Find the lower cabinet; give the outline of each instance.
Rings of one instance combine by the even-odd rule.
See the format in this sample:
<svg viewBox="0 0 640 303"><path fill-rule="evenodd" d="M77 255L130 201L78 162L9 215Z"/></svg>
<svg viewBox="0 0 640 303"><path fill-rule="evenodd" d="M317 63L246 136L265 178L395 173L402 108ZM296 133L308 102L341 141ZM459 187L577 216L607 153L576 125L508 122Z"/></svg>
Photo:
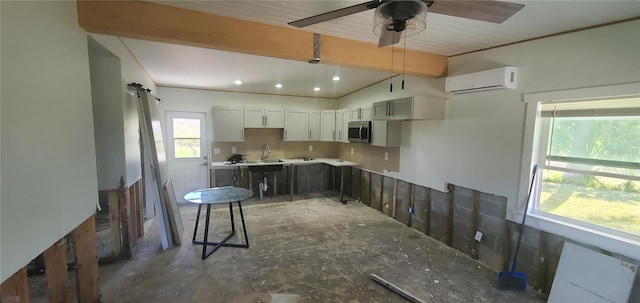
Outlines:
<svg viewBox="0 0 640 303"><path fill-rule="evenodd" d="M318 193L331 190L340 190L340 167L336 167L321 163L316 164L294 165L294 175L293 190L294 194L301 194ZM265 174L261 173L252 173L245 167L228 169L215 169L211 170L211 187L236 186L250 189L254 194L253 198L258 198L260 194L259 184L264 181ZM291 183L289 166L285 166L283 170L278 172L270 172L266 174L268 188L266 192L262 192L264 197L268 197L278 195L289 195Z"/></svg>

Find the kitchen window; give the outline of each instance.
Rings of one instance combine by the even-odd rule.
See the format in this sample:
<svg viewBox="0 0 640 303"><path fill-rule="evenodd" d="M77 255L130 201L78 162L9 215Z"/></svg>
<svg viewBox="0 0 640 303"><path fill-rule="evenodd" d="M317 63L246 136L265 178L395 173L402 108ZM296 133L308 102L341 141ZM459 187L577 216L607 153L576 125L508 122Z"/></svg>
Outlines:
<svg viewBox="0 0 640 303"><path fill-rule="evenodd" d="M640 244L640 83L629 84L524 95L527 106L527 119L525 133L524 151L520 200L526 201L526 187L522 184L531 180L527 175L534 163L540 167L534 185L529 213L531 226L578 241L630 256L635 254ZM515 214L522 213L523 201L512 210Z"/></svg>

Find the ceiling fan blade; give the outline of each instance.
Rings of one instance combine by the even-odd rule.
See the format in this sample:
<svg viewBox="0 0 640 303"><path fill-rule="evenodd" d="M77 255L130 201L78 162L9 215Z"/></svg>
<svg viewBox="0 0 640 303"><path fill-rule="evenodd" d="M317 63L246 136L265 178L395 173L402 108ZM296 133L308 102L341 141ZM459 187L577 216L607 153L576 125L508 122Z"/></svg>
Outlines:
<svg viewBox="0 0 640 303"><path fill-rule="evenodd" d="M380 3L378 0L373 0L368 2L358 4L340 9L324 13L317 15L294 21L287 23L290 25L298 27L304 27L318 23L327 21L338 18L357 13L378 7Z"/></svg>
<svg viewBox="0 0 640 303"><path fill-rule="evenodd" d="M464 18L496 23L502 23L512 16L525 6L524 4L496 1L491 1L465 0L461 1L455 0L436 0L429 9L429 12Z"/></svg>
<svg viewBox="0 0 640 303"><path fill-rule="evenodd" d="M402 33L403 32L398 32L391 30L382 30L378 46L379 48L382 47L389 45L397 44L400 40Z"/></svg>

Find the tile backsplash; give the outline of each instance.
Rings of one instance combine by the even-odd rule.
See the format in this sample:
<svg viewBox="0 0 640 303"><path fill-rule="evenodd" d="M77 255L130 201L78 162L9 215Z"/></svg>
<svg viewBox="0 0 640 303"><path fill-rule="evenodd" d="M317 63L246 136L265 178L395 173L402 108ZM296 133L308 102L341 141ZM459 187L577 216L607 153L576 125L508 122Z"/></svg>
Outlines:
<svg viewBox="0 0 640 303"><path fill-rule="evenodd" d="M245 142L211 142L211 159L215 162L226 161L233 153L231 148L236 147L236 153L244 155L247 160L261 160L264 144L269 145L271 151L269 159L286 159L307 157L312 158L339 158L360 164L362 168L378 172L385 170L398 171L399 167L399 148L388 148L372 146L368 144L358 143L341 143L316 141L300 142L283 141L283 129L260 129L246 128L244 134ZM214 149L220 149L220 154L214 154ZM313 150L309 152L309 146L312 146ZM389 154L385 161L385 152ZM353 147L354 153L350 154Z"/></svg>

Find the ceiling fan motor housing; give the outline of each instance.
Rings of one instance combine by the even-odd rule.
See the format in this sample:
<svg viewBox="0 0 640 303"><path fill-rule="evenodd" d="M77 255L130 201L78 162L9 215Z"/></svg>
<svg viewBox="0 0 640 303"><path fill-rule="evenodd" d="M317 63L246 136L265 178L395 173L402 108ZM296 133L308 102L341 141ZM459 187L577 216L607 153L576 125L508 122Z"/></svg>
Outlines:
<svg viewBox="0 0 640 303"><path fill-rule="evenodd" d="M401 1L389 1L380 5L379 10L380 15L386 19L390 19L393 21L386 25L386 29L400 32L406 29L406 21L421 13L426 7L421 1Z"/></svg>

